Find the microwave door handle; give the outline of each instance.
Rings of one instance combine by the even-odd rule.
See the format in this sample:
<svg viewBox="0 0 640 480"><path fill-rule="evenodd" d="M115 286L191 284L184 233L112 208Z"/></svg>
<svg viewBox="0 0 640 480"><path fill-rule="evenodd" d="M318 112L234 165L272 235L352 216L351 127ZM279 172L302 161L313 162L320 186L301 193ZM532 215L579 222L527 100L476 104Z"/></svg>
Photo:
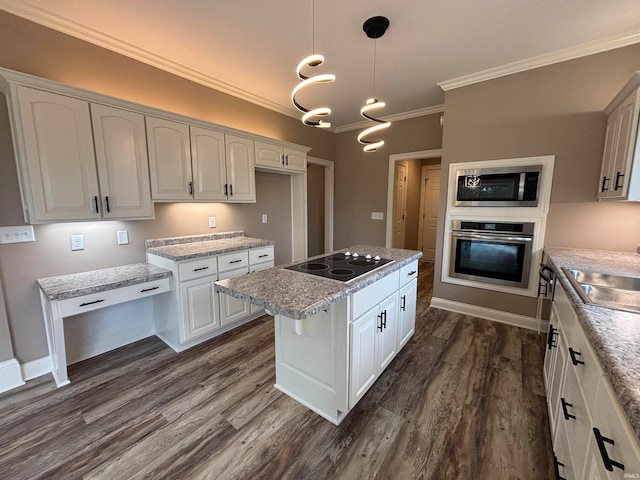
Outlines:
<svg viewBox="0 0 640 480"><path fill-rule="evenodd" d="M479 239L497 241L503 241L526 242L532 242L533 239L530 237L502 236L504 235L489 235L474 233L466 233L452 232L452 235L456 237L468 239Z"/></svg>
<svg viewBox="0 0 640 480"><path fill-rule="evenodd" d="M526 172L520 172L520 177L518 189L518 200L523 202L524 198L524 192L526 176Z"/></svg>

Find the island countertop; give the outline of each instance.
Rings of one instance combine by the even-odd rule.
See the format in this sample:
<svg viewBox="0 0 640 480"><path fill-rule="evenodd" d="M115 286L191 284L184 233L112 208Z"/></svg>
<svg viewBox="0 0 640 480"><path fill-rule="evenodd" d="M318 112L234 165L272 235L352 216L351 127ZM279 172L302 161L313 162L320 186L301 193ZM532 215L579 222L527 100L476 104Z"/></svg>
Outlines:
<svg viewBox="0 0 640 480"><path fill-rule="evenodd" d="M348 283L291 270L284 268L299 262L288 264L216 282L216 290L260 307L274 314L279 314L296 319L303 319L360 290L421 257L423 252L410 250L378 247L363 245L357 245L344 249L338 250L332 253L342 253L349 250L369 253L384 258L392 259L393 263L388 264L370 273L361 276ZM323 254L312 258L320 258L327 254Z"/></svg>
<svg viewBox="0 0 640 480"><path fill-rule="evenodd" d="M563 267L623 275L640 276L640 255L631 253L563 248L545 247L544 251L554 270L557 278L570 301L588 339L595 352L609 382L638 437L640 438L640 313L626 312L584 303L578 295L561 269Z"/></svg>

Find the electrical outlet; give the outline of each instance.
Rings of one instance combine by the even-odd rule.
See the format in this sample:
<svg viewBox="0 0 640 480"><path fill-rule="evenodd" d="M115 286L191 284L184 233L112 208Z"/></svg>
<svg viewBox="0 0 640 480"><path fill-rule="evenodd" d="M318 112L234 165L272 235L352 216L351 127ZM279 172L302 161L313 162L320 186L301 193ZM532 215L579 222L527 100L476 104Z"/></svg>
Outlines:
<svg viewBox="0 0 640 480"><path fill-rule="evenodd" d="M73 234L70 236L71 244L71 250L74 251L80 250L84 250L84 241L83 234Z"/></svg>
<svg viewBox="0 0 640 480"><path fill-rule="evenodd" d="M262 223L264 224L268 223L268 218L267 214L262 214Z"/></svg>
<svg viewBox="0 0 640 480"><path fill-rule="evenodd" d="M129 242L128 231L124 230L126 231L117 231L117 241L118 245L125 245L129 244Z"/></svg>
<svg viewBox="0 0 640 480"><path fill-rule="evenodd" d="M209 216L209 227L211 228L215 228L216 226L216 217L214 216Z"/></svg>

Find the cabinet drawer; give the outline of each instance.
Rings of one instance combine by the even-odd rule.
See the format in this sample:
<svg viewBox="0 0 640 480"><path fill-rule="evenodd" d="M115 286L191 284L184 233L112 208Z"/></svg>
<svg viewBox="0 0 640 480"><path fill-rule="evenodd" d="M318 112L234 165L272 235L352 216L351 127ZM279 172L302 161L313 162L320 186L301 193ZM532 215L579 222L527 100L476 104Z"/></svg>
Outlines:
<svg viewBox="0 0 640 480"><path fill-rule="evenodd" d="M58 306L60 314L63 318L69 316L91 311L98 309L125 302L142 298L171 290L171 284L169 278L160 279L110 290L59 301Z"/></svg>
<svg viewBox="0 0 640 480"><path fill-rule="evenodd" d="M396 271L384 277L376 282L353 294L352 299L352 318L354 319L359 317L373 306L379 303L383 299L396 292L399 287L400 270Z"/></svg>
<svg viewBox="0 0 640 480"><path fill-rule="evenodd" d="M249 257L248 253L245 249L244 251L221 255L218 258L218 271L222 272L230 270L238 269L242 267L247 267L249 264Z"/></svg>
<svg viewBox="0 0 640 480"><path fill-rule="evenodd" d="M418 259L409 264L404 266L400 269L400 286L403 286L418 276Z"/></svg>
<svg viewBox="0 0 640 480"><path fill-rule="evenodd" d="M269 262L259 263L254 265L253 263L249 268L250 272L254 272L274 267L274 263L275 262L271 261Z"/></svg>
<svg viewBox="0 0 640 480"><path fill-rule="evenodd" d="M227 271L219 274L218 279L222 280L235 277L249 273L249 268L246 266L241 268Z"/></svg>
<svg viewBox="0 0 640 480"><path fill-rule="evenodd" d="M178 264L179 278L180 282L210 275L217 273L217 261L216 257L207 257L205 258L186 262Z"/></svg>
<svg viewBox="0 0 640 480"><path fill-rule="evenodd" d="M253 249L249 251L249 264L254 265L260 263L271 261L274 261L274 249L272 245L267 247Z"/></svg>

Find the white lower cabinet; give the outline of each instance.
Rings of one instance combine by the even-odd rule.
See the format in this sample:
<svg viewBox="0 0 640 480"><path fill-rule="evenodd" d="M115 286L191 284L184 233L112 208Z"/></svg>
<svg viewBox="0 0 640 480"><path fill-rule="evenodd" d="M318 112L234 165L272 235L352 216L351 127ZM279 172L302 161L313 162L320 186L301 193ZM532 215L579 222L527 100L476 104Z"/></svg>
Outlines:
<svg viewBox="0 0 640 480"><path fill-rule="evenodd" d="M417 302L417 278L401 288L399 292L399 322L398 320L399 349L403 347L410 339L413 335L415 331L416 306Z"/></svg>
<svg viewBox="0 0 640 480"><path fill-rule="evenodd" d="M640 443L617 399L578 320L567 297L560 284L556 284L556 288L544 365L544 375L556 468L559 478L570 480L640 478Z"/></svg>
<svg viewBox="0 0 640 480"><path fill-rule="evenodd" d="M190 260L176 261L148 253L147 262L172 270L173 280L178 283L172 295L154 296L154 314L156 335L177 352L190 348L202 342L236 327L261 315L263 311L259 309L251 310L249 304L241 300L215 291L215 281L249 273L250 259L257 253L268 256L259 258L268 261L257 264L267 269L266 265L273 266L273 245L254 249L240 250L225 254L208 256Z"/></svg>

